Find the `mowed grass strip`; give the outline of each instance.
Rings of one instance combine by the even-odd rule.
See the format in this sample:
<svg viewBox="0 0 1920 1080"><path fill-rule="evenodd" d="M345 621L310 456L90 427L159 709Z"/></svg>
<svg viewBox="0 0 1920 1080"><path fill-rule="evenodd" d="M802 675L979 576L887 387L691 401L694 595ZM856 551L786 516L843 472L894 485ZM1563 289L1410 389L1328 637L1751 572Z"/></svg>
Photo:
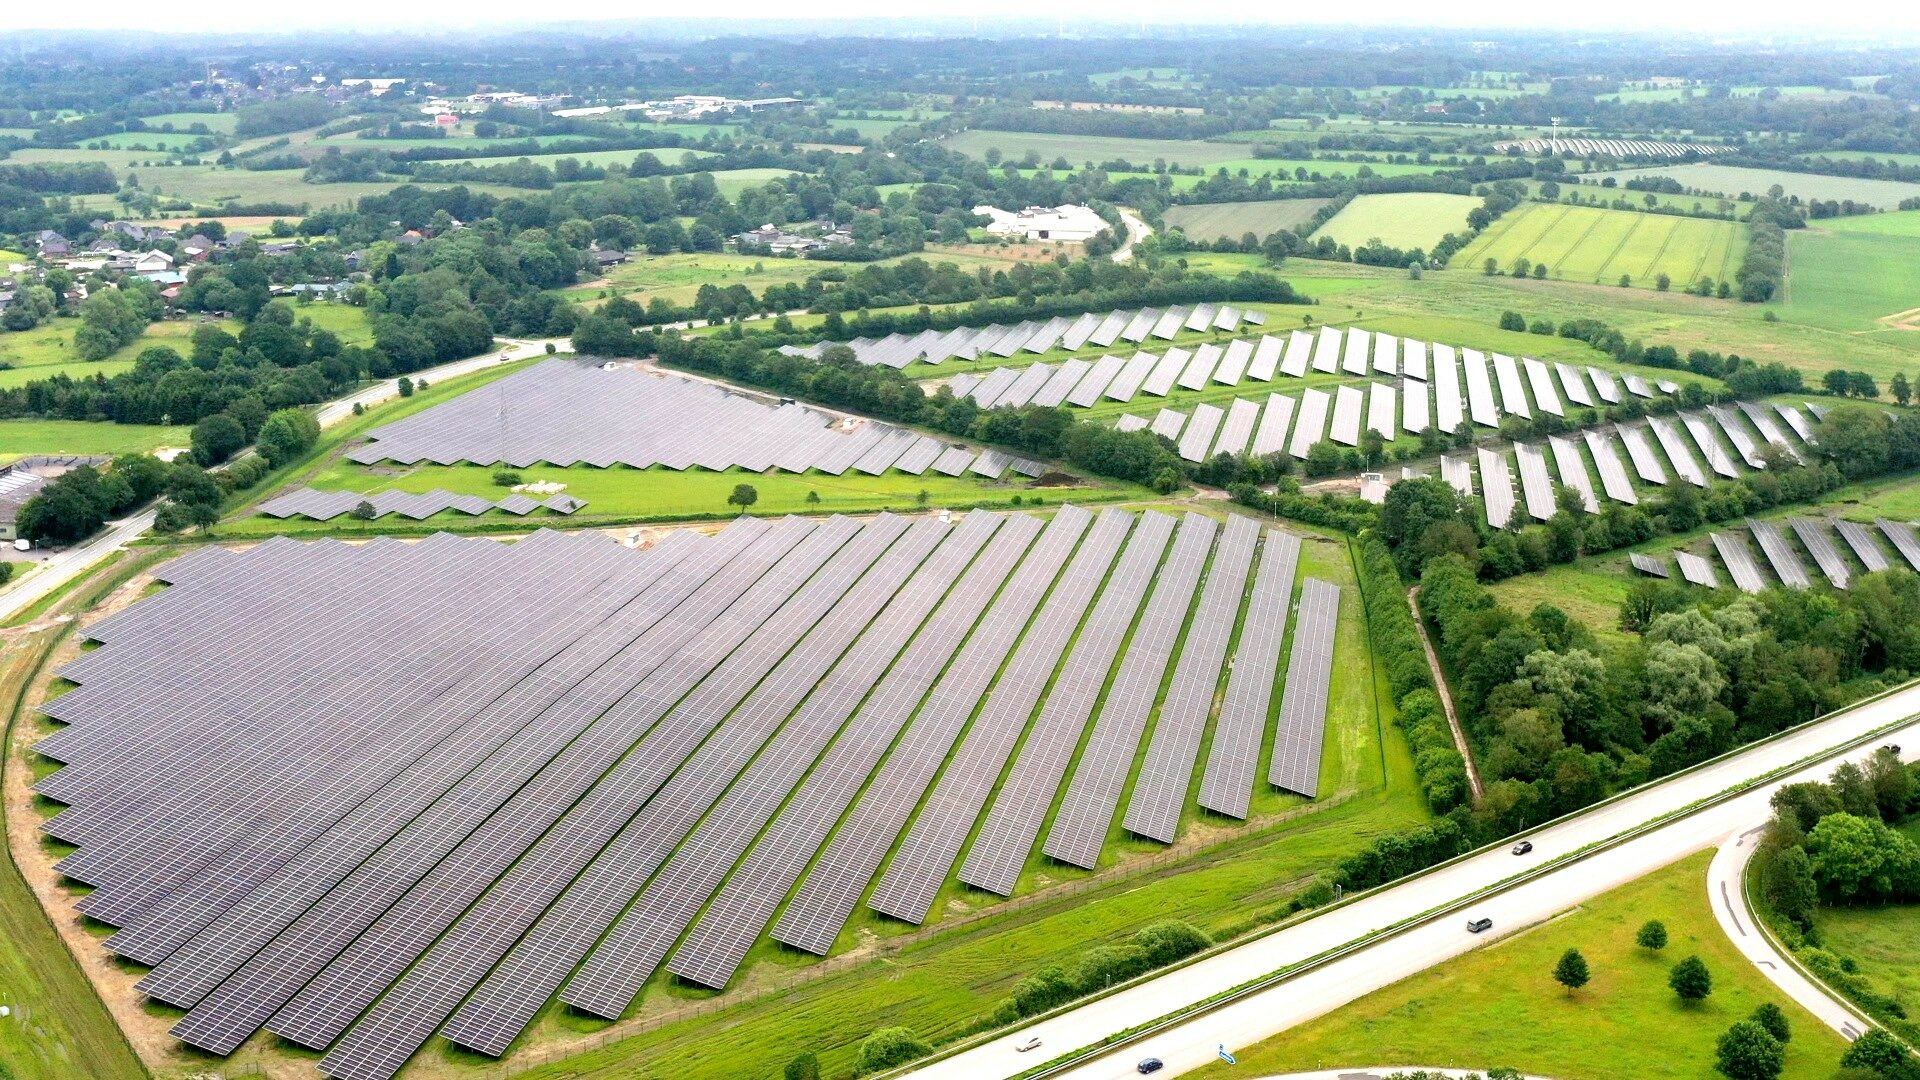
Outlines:
<svg viewBox="0 0 1920 1080"><path fill-rule="evenodd" d="M1314 214L1332 200L1326 199L1293 199L1285 200L1182 205L1168 208L1163 218L1169 227L1178 227L1192 240L1239 239L1247 233L1263 238L1276 231L1296 228L1311 220Z"/></svg>
<svg viewBox="0 0 1920 1080"><path fill-rule="evenodd" d="M1479 198L1441 193L1397 193L1358 195L1314 234L1314 238L1331 237L1338 243L1351 247L1361 247L1376 239L1391 247L1429 250L1450 232L1465 232L1467 213L1480 204Z"/></svg>
<svg viewBox="0 0 1920 1080"><path fill-rule="evenodd" d="M1566 204L1528 203L1511 211L1453 257L1453 269L1479 269L1491 258L1502 272L1510 272L1523 258L1536 265L1546 264L1550 279L1614 285L1624 275L1636 286L1651 287L1663 272L1677 290L1703 276L1725 281L1745 247L1745 226L1732 222Z"/></svg>
<svg viewBox="0 0 1920 1080"><path fill-rule="evenodd" d="M1708 905L1705 874L1712 852L1702 852L1595 898L1565 915L1432 968L1249 1049L1235 1048L1240 1066L1209 1065L1197 1077L1249 1076L1384 1062L1476 1068L1509 1067L1562 1080L1610 1080L1621 1077L1715 1078L1715 1040L1764 1001L1780 1006L1791 1024L1784 1076L1831 1076L1847 1043L1774 987L1721 933ZM1700 955L1713 977L1713 994L1698 1004L1683 1004L1666 983L1671 966L1688 955ZM1578 991L1566 992L1551 977L1556 960L1569 948L1578 948L1588 961L1593 979ZM1637 929L1650 918L1665 922L1671 943L1657 953L1634 944Z"/></svg>

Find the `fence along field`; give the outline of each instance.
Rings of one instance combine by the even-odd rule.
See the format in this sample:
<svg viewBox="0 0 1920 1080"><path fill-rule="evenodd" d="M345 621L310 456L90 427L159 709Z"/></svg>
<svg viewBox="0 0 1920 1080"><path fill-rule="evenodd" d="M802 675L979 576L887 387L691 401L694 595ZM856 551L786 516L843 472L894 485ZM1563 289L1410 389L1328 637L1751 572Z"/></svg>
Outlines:
<svg viewBox="0 0 1920 1080"><path fill-rule="evenodd" d="M1295 228L1308 222L1316 212L1331 200L1325 199L1292 199L1274 201L1236 202L1174 206L1165 210L1164 221L1169 228L1179 227L1192 241L1201 242L1223 239L1239 240L1249 232L1261 239L1276 231Z"/></svg>
<svg viewBox="0 0 1920 1080"><path fill-rule="evenodd" d="M1455 256L1450 265L1457 269L1479 269L1492 257L1502 272L1511 272L1520 259L1547 266L1550 279L1615 284L1625 275L1636 286L1652 288L1659 273L1666 273L1676 291L1704 276L1718 282L1732 279L1745 246L1745 226L1732 222L1560 204L1528 203L1506 214Z"/></svg>

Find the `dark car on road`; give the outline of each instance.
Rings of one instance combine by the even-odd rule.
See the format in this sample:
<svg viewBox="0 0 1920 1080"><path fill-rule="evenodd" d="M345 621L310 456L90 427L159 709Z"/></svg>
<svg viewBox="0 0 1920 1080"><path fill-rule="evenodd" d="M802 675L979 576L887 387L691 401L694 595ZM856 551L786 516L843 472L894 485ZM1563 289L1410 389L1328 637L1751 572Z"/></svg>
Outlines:
<svg viewBox="0 0 1920 1080"><path fill-rule="evenodd" d="M1493 924L1490 918L1483 917L1470 920L1467 924L1467 928L1470 933L1481 933L1491 928Z"/></svg>
<svg viewBox="0 0 1920 1080"><path fill-rule="evenodd" d="M1533 851L1534 847L1530 841L1523 840L1515 845L1512 849L1512 854L1516 856L1525 855Z"/></svg>
<svg viewBox="0 0 1920 1080"><path fill-rule="evenodd" d="M1165 1065L1159 1058L1149 1057L1139 1062L1135 1070L1141 1074L1149 1074L1161 1070Z"/></svg>

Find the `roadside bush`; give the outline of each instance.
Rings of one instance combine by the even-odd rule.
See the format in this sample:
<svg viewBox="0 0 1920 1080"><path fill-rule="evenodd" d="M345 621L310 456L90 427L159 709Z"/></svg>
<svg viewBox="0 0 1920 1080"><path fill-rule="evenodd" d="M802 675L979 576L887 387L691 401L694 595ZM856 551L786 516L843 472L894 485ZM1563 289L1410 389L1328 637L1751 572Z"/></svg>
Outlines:
<svg viewBox="0 0 1920 1080"><path fill-rule="evenodd" d="M265 421L256 440L256 448L272 468L278 468L295 460L315 445L321 433L317 419L305 409L287 408L272 413Z"/></svg>
<svg viewBox="0 0 1920 1080"><path fill-rule="evenodd" d="M1051 964L1016 983L1011 994L992 1013L988 1023L994 1027L1048 1011L1065 1003L1170 964L1207 948L1213 941L1206 933L1182 920L1167 920L1147 925L1123 943L1096 946L1082 953L1069 968Z"/></svg>
<svg viewBox="0 0 1920 1080"><path fill-rule="evenodd" d="M913 1033L911 1029L902 1026L875 1030L861 1044L858 1057L858 1068L861 1073L874 1072L905 1064L931 1053L932 1047Z"/></svg>

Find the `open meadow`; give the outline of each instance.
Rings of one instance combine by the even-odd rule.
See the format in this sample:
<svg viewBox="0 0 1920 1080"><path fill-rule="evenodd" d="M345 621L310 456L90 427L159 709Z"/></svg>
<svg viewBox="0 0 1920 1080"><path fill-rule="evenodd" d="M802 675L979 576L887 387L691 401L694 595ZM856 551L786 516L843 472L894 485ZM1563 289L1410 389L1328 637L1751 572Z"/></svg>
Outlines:
<svg viewBox="0 0 1920 1080"><path fill-rule="evenodd" d="M1375 238L1392 247L1430 249L1450 232L1465 232L1467 213L1480 204L1479 198L1441 193L1396 193L1358 195L1315 233L1313 238L1330 237L1337 243L1351 247L1362 247Z"/></svg>
<svg viewBox="0 0 1920 1080"><path fill-rule="evenodd" d="M983 159L989 149L998 149L1003 160L1019 161L1030 151L1037 154L1044 165L1062 157L1076 167L1088 162L1099 164L1119 159L1136 165L1152 165L1156 160L1188 166L1214 166L1248 157L1246 145L1221 142L1072 135L969 129L942 141L948 149Z"/></svg>
<svg viewBox="0 0 1920 1080"><path fill-rule="evenodd" d="M1920 197L1920 183L1833 176L1702 163L1691 163L1609 172L1597 175L1614 177L1622 185L1632 178L1655 176L1670 177L1688 189L1717 193L1734 198L1763 195L1777 184L1787 194L1805 200L1850 200L1892 210L1903 199Z"/></svg>
<svg viewBox="0 0 1920 1080"><path fill-rule="evenodd" d="M1521 259L1548 267L1549 278L1612 285L1625 278L1637 287L1654 288L1658 275L1666 273L1673 288L1680 289L1704 276L1717 282L1732 280L1745 246L1745 227L1732 222L1551 203L1528 203L1505 214L1451 260L1453 268L1473 270L1492 258L1502 272L1510 272Z"/></svg>
<svg viewBox="0 0 1920 1080"><path fill-rule="evenodd" d="M1163 216L1167 227L1179 227L1191 241L1208 241L1222 239L1238 240L1248 232L1263 239L1274 231L1296 228L1307 223L1319 209L1331 201L1326 199L1293 199L1287 200L1183 205L1169 207Z"/></svg>
<svg viewBox="0 0 1920 1080"><path fill-rule="evenodd" d="M1903 347L1920 334L1920 237L1865 231L1831 231L1813 227L1788 234L1789 277L1784 300L1768 305L1778 309L1782 317L1836 330L1891 339Z"/></svg>

